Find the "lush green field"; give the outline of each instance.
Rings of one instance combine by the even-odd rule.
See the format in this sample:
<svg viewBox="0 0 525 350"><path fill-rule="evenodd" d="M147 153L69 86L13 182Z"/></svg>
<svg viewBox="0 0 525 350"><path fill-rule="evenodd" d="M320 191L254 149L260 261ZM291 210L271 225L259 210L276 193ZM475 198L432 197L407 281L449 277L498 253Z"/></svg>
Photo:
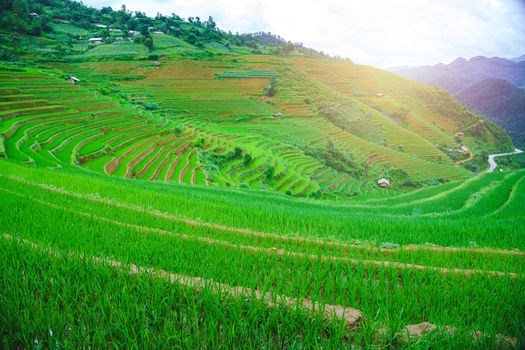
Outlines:
<svg viewBox="0 0 525 350"><path fill-rule="evenodd" d="M514 149L505 130L466 109L446 92L378 69L331 57L268 33L234 34L220 30L214 21L159 15L152 19L137 11L88 8L80 2L67 0L5 2L0 26L0 349L316 349L525 349L525 173L522 155L497 160L502 172L485 174L487 155ZM386 189L377 185L381 177L391 181Z"/></svg>
<svg viewBox="0 0 525 350"><path fill-rule="evenodd" d="M189 347L247 346L254 347L313 346L346 347L352 344L426 347L483 348L503 345L502 334L516 339L507 341L516 348L522 340L525 306L523 218L524 172L485 175L463 182L446 184L387 199L364 198L345 204L298 199L249 190L244 192L125 180L73 170L47 170L1 161L0 172L2 250L2 299L0 317L4 346L37 343L79 348L88 344L152 344ZM426 321L440 326L439 330L407 344L402 341L403 327ZM360 310L360 321L351 323L329 312L338 305ZM308 309L310 303L327 305L325 312ZM266 293L276 298L275 304L260 296ZM455 329L454 337L443 330L446 325ZM484 332L477 341L471 332Z"/></svg>
<svg viewBox="0 0 525 350"><path fill-rule="evenodd" d="M160 68L151 61L136 60L72 63L49 63L37 68L4 66L0 72L0 118L1 152L6 157L38 165L67 168L79 166L114 176L238 188L266 189L295 196L345 200L358 194L375 193L386 196L431 184L468 178L472 173L455 164L445 148L458 146L454 133L480 120L469 112L459 111L450 117L434 105L442 98L439 92L371 67L359 66L346 61L290 56L252 56L229 53L217 58L201 58L196 54L190 57L175 55L163 56ZM128 41L96 46L82 55L97 57L110 56L120 48L129 53L145 47ZM507 147L485 131L487 138L466 136L469 145L480 158L486 150ZM160 46L180 45L175 37L158 35L154 37ZM376 180L387 176L393 183L389 190L378 189ZM73 86L64 80L69 74L80 78L80 83ZM277 84L277 94L268 97L268 84ZM430 103L420 96L423 90L435 101ZM378 99L376 91L382 91L385 95Z"/></svg>

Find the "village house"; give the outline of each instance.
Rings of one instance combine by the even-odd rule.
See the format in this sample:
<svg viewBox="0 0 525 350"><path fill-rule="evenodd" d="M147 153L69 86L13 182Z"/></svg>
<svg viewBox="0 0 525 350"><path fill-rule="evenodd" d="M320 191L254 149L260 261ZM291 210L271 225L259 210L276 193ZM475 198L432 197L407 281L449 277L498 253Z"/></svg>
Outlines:
<svg viewBox="0 0 525 350"><path fill-rule="evenodd" d="M37 17L39 17L39 14L35 13L37 12L34 12L30 13L30 16Z"/></svg>
<svg viewBox="0 0 525 350"><path fill-rule="evenodd" d="M103 42L103 38L92 38L88 39L88 41L90 44L101 44Z"/></svg>
<svg viewBox="0 0 525 350"><path fill-rule="evenodd" d="M460 131L455 134L459 137L464 137L464 132L462 131Z"/></svg>
<svg viewBox="0 0 525 350"><path fill-rule="evenodd" d="M107 28L107 26L102 24L95 24L95 27L102 28Z"/></svg>
<svg viewBox="0 0 525 350"><path fill-rule="evenodd" d="M378 97L382 97L385 95L382 93L377 93L376 96Z"/></svg>
<svg viewBox="0 0 525 350"><path fill-rule="evenodd" d="M154 31L152 32L153 34L164 35L164 32L160 31Z"/></svg>
<svg viewBox="0 0 525 350"><path fill-rule="evenodd" d="M81 81L77 78L73 76L70 76L66 78L66 82L67 81L72 84L75 84Z"/></svg>
<svg viewBox="0 0 525 350"><path fill-rule="evenodd" d="M161 63L162 62L156 61L154 65L156 66L154 67L158 67L156 68L160 67Z"/></svg>
<svg viewBox="0 0 525 350"><path fill-rule="evenodd" d="M276 118L280 118L284 115L280 112L276 112L278 113L274 113L273 116Z"/></svg>
<svg viewBox="0 0 525 350"><path fill-rule="evenodd" d="M109 32L120 33L122 33L122 30L120 29L109 29Z"/></svg>
<svg viewBox="0 0 525 350"><path fill-rule="evenodd" d="M459 153L467 153L469 152L469 148L467 146L463 145L458 149Z"/></svg>
<svg viewBox="0 0 525 350"><path fill-rule="evenodd" d="M386 188L390 185L390 181L388 179L382 178L377 181L378 186L382 188Z"/></svg>
<svg viewBox="0 0 525 350"><path fill-rule="evenodd" d="M128 32L133 36L137 36L141 33L139 31L131 30Z"/></svg>

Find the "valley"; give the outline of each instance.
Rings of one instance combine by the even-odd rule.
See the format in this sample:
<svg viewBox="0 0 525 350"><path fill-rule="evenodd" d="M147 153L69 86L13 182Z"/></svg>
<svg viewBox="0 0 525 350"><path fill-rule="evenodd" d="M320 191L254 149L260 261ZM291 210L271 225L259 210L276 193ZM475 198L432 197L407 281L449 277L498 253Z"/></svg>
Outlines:
<svg viewBox="0 0 525 350"><path fill-rule="evenodd" d="M238 34L220 29L213 19L158 14L154 17L129 9L95 8L69 0L35 1L21 0L0 4L0 214L0 349L150 349L358 349L519 349L524 347L525 283L525 174L522 155L505 129L465 106L446 90L375 67L332 56L268 32Z"/></svg>

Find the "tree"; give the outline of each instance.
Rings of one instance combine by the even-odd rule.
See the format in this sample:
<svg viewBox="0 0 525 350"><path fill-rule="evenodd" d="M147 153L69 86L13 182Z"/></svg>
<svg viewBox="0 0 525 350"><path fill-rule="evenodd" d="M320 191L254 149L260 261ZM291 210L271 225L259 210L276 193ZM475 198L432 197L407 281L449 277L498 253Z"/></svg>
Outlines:
<svg viewBox="0 0 525 350"><path fill-rule="evenodd" d="M244 156L243 162L244 166L248 166L253 160L252 156L250 154L246 153Z"/></svg>
<svg viewBox="0 0 525 350"><path fill-rule="evenodd" d="M150 37L150 33L147 25L142 25L140 28L140 32L142 36L146 37Z"/></svg>
<svg viewBox="0 0 525 350"><path fill-rule="evenodd" d="M217 28L216 24L212 16L209 16L208 20L205 25L206 25L206 28L211 31L215 31Z"/></svg>
<svg viewBox="0 0 525 350"><path fill-rule="evenodd" d="M198 39L196 35L193 32L189 34L186 40L189 43L193 45L196 45L198 41Z"/></svg>
<svg viewBox="0 0 525 350"><path fill-rule="evenodd" d="M153 49L154 43L153 44L153 40L150 36L146 38L145 37L144 44L148 49L150 51L154 50Z"/></svg>
<svg viewBox="0 0 525 350"><path fill-rule="evenodd" d="M101 38L102 37L104 39L106 39L110 37L110 33L108 29L104 29L102 32Z"/></svg>
<svg viewBox="0 0 525 350"><path fill-rule="evenodd" d="M273 97L276 95L277 91L277 80L274 78L272 78L268 87L267 94L269 97Z"/></svg>

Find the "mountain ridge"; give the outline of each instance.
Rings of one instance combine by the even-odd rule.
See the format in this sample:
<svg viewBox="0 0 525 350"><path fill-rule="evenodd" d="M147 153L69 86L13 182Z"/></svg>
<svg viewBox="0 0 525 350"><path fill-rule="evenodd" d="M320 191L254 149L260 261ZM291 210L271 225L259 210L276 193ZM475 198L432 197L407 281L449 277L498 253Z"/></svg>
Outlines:
<svg viewBox="0 0 525 350"><path fill-rule="evenodd" d="M522 102L525 89L525 61L521 61L522 56L512 59L493 57L476 56L468 59L460 57L448 64L438 63L440 64L415 67L394 67L389 70L411 79L437 86L446 89L468 107L475 111L484 115L507 129L517 146L523 147L525 143L523 136L525 132L525 126L523 120L525 116L525 107Z"/></svg>
<svg viewBox="0 0 525 350"><path fill-rule="evenodd" d="M482 56L475 56L468 60L464 58L459 57L447 64L440 63L433 65L427 65L412 67L396 67L388 68L388 70L412 79L446 88L449 92L454 93L470 85L489 78L498 78L506 80L513 85L523 89L525 88L525 61L515 62L509 59L494 57L489 58Z"/></svg>

